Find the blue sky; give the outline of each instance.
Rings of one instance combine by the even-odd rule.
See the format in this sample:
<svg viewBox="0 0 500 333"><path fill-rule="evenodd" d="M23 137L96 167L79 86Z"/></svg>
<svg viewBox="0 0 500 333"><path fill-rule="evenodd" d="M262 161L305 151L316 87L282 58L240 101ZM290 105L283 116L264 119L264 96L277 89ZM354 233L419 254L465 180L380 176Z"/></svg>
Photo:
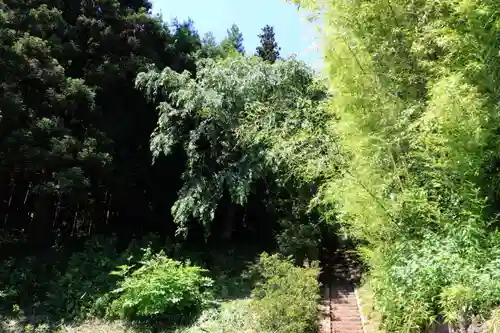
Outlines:
<svg viewBox="0 0 500 333"><path fill-rule="evenodd" d="M305 19L305 13L299 12L296 7L281 0L152 0L154 12L163 14L163 20L170 21L175 17L180 21L190 18L194 21L194 26L202 36L209 31L213 32L218 41L226 36L226 32L233 23L237 24L244 36L244 46L247 53L254 53L259 41L258 35L263 27L267 24L274 26L276 39L281 49L281 55L285 57L294 54L315 68L321 68L320 52L316 46L314 29Z"/></svg>

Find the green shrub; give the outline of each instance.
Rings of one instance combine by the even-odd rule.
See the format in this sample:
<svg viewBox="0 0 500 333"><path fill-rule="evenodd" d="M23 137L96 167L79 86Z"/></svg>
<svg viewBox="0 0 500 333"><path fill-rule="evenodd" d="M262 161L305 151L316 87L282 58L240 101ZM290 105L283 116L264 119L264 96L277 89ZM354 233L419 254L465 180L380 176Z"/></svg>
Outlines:
<svg viewBox="0 0 500 333"><path fill-rule="evenodd" d="M0 307L5 314L11 312L12 315L31 316L34 312L38 316L49 316L54 318L75 319L84 319L88 314L100 316L108 305L106 299L108 293L115 288L119 277L111 276L107 273L119 265L133 262L131 252L127 250L121 253L116 251L116 239L112 237L100 237L92 238L86 242L84 248L80 251L70 253L66 250L56 247L50 251L32 256L10 258L2 262L0 266L0 279L3 283L0 293L5 297L0 297Z"/></svg>
<svg viewBox="0 0 500 333"><path fill-rule="evenodd" d="M213 332L236 333L255 333L257 328L256 315L251 311L250 304L251 300L247 299L237 299L239 300L234 300L222 302L220 308L211 308L204 311L193 325L177 329L174 333L198 333Z"/></svg>
<svg viewBox="0 0 500 333"><path fill-rule="evenodd" d="M84 251L73 253L69 258L66 269L62 272L58 278L53 280L49 287L48 298L48 304L56 316L61 316L65 318L81 318L85 317L89 314L100 316L104 315L105 309L108 305L107 294L115 288L119 278L115 276L111 276L107 273L119 265L129 263L131 259L128 251L119 254L116 249L116 238L95 237L85 243Z"/></svg>
<svg viewBox="0 0 500 333"><path fill-rule="evenodd" d="M260 276L260 280L256 285L252 293L253 298L252 307L257 316L261 331L277 333L297 333L316 332L318 324L318 303L320 299L318 277L319 271L317 262L313 262L310 268L297 267L293 265L291 258L282 259L277 255L270 255L263 253L259 262L254 269Z"/></svg>
<svg viewBox="0 0 500 333"><path fill-rule="evenodd" d="M277 235L277 242L281 253L288 255L293 255L297 260L295 261L299 263L303 262L306 257L312 260L316 260L318 256L319 240L320 242L321 237L319 225L307 221L307 223L299 223L295 220L291 221L286 221L281 223L283 229L280 234Z"/></svg>
<svg viewBox="0 0 500 333"><path fill-rule="evenodd" d="M167 317L179 319L183 319L182 316L190 316L200 311L203 306L212 298L209 288L212 284L212 280L203 275L206 271L198 266L192 266L188 263L184 264L166 257L163 252L152 254L150 248L146 250L140 267L133 271L132 266L124 265L119 267L119 271L111 272L115 275L122 276L123 280L119 282L118 287L112 292L119 296L112 301L108 315L129 319L145 318L152 319L158 319Z"/></svg>

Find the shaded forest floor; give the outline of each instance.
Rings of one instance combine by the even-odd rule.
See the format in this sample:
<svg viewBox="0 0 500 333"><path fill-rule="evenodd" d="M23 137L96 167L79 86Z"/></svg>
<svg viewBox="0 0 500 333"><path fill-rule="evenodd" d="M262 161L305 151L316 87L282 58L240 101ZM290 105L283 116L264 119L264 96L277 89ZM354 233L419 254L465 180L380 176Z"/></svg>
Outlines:
<svg viewBox="0 0 500 333"><path fill-rule="evenodd" d="M213 290L216 298L220 303L220 307L202 313L200 317L176 318L176 325L152 325L148 323L126 323L119 320L107 322L87 313L99 315L98 310L92 308L105 289L110 291L113 280L108 277L110 272L129 258L140 254L140 248L147 241L141 241L124 251L117 251L113 241L103 238L96 238L82 251L69 256L55 249L35 255L4 258L0 270L0 333L29 333L68 332L151 333L166 332L193 333L210 331L219 325L242 333L242 325L251 325L251 317L248 313L248 301L252 288L252 283L246 274L249 267L255 263L258 256L264 249L253 244L242 244L233 247L226 244L225 248L206 251L199 247L170 248L165 251L173 258L191 263L209 269L209 275L214 281ZM158 249L162 246L152 245Z"/></svg>
<svg viewBox="0 0 500 333"><path fill-rule="evenodd" d="M165 246L165 241L152 238L148 238L135 242L125 249L118 247L115 240L104 237L95 237L79 250L70 254L56 247L33 255L21 255L4 258L0 267L0 333L44 333L53 332L96 333L100 332L119 333L194 333L217 332L267 333L259 328L255 306L251 296L256 284L254 268L262 252L273 252L256 242L216 245L205 246L198 244L191 246ZM207 274L213 281L212 290L216 305L195 314L183 314L171 321L168 317L159 321L144 320L128 322L120 320L107 321L99 318L107 318L105 314L111 303L105 299L116 286L116 277L109 274L118 266L132 262L137 262L146 244L157 251L164 250L169 257L181 261L186 261L207 269ZM293 277L280 280L285 284L295 281ZM314 302L314 297L304 296L307 302ZM317 284L316 278L311 274L312 282ZM275 304L289 304L279 301ZM302 295L296 291L291 294Z"/></svg>
<svg viewBox="0 0 500 333"><path fill-rule="evenodd" d="M113 239L98 236L70 256L56 248L36 255L5 258L0 268L0 293L0 333L46 333L50 332L97 333L101 332L120 333L195 333L216 332L267 333L257 329L257 318L251 307L251 296L254 283L249 268L254 266L261 252L271 250L253 242L247 243L224 244L218 247L211 245L205 248L199 244L192 246L165 246L165 241L152 237L135 242L125 249L119 249ZM205 310L200 314L175 319L176 324L165 323L110 321L99 319L105 317L98 305L105 293L112 289L115 282L109 273L134 257L138 257L146 244L157 250L162 249L171 257L177 260L187 261L207 269L214 282L213 290L219 306ZM340 243L335 235L325 238L320 251L321 272L320 281L328 297L330 331L321 330L320 333L332 333L336 320L338 328L348 328L339 332L357 333L361 327L355 301L335 303L344 296L353 301L353 289L359 285L361 271L360 266L350 247ZM344 320L349 321L351 326L344 326Z"/></svg>

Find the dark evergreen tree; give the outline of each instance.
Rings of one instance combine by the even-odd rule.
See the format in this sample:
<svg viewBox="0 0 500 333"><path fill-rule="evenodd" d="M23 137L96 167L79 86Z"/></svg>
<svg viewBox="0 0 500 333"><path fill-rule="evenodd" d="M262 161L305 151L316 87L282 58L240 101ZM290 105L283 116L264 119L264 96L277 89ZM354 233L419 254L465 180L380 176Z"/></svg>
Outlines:
<svg viewBox="0 0 500 333"><path fill-rule="evenodd" d="M260 57L266 61L273 63L279 58L281 49L276 42L275 38L274 27L267 25L262 29L262 33L257 36L260 38L260 44L256 50L256 55Z"/></svg>
<svg viewBox="0 0 500 333"><path fill-rule="evenodd" d="M171 186L182 172L182 159L171 159L160 167L150 165L149 137L157 121L155 109L134 86L134 80L138 72L154 66L163 67L168 66L179 72L195 70L195 55L202 45L191 23L176 23L171 28L150 14L150 2L143 0L96 0L92 1L32 0L0 0L0 107L2 119L0 123L0 209L4 223L3 230L11 226L20 229L27 225L34 228L30 234L48 240L55 231L77 233L83 229L86 233L103 228L119 230L148 229L147 222L158 221L164 225L171 212L161 212L162 217L154 218L156 207L164 205L164 200L175 200L176 189ZM162 175L167 167L174 170L179 166L181 170Z"/></svg>

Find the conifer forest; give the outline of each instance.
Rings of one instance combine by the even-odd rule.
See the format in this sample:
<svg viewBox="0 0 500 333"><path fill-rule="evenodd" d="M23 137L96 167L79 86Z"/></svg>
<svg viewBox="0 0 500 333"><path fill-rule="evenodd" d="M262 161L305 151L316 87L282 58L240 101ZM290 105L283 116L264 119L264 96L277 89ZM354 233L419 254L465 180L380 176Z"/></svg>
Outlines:
<svg viewBox="0 0 500 333"><path fill-rule="evenodd" d="M167 20L153 10L157 3L149 0L0 0L0 333L405 333L500 333L500 0L288 0L287 6L307 14L320 36L322 64L320 70L283 51L271 21L255 34L260 45L250 50L237 22L227 28L226 37L218 41L212 32L198 32L196 21ZM348 280L360 330L333 323L343 310L332 305ZM325 328L325 296L327 300L329 327Z"/></svg>

